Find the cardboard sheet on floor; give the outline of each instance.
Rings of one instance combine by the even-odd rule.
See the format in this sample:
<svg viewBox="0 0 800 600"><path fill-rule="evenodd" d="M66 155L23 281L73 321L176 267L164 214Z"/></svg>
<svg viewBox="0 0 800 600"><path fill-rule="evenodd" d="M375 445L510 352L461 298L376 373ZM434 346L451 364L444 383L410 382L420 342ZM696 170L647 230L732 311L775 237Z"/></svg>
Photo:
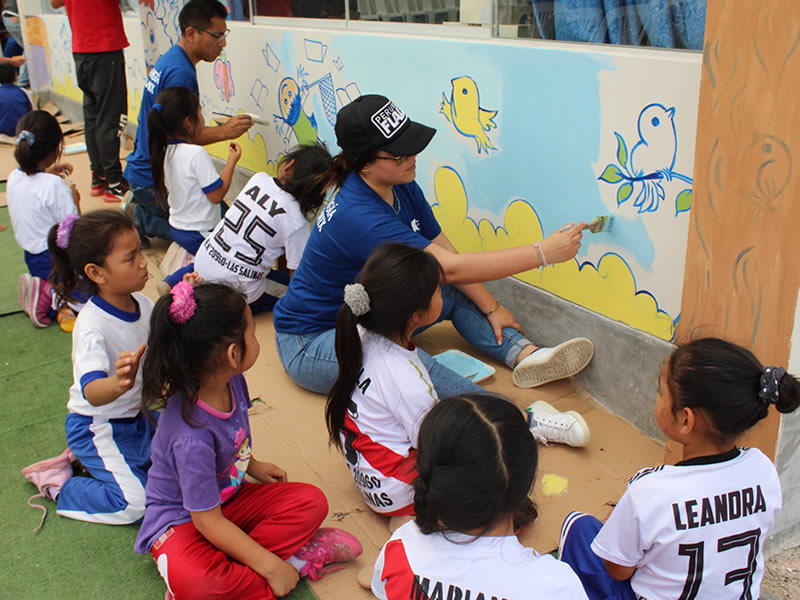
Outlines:
<svg viewBox="0 0 800 600"><path fill-rule="evenodd" d="M593 439L586 449L576 449L561 445L539 446L539 471L532 495L539 508L540 518L520 535L523 543L545 553L556 549L561 522L569 511L579 509L604 518L624 490L628 478L641 467L660 463L664 452L663 445L642 436L622 420L608 413L572 380L565 380L532 390L524 390L513 386L508 368L478 354L447 324L439 324L415 339L431 355L453 347L472 354L496 368L497 372L485 385L485 389L504 395L522 409L539 399L547 400L560 410L577 410L585 417L591 428ZM360 559L311 585L322 600L369 598L371 594L359 587L356 578L359 569L373 561L389 536L388 519L372 512L362 500L341 455L329 448L323 415L325 398L298 388L285 374L277 356L270 313L256 316L257 336L261 344L260 358L246 376L252 397L257 399L251 412L254 457L274 462L286 469L291 480L313 483L325 491L331 511L324 525L346 528L361 540L365 552Z"/></svg>

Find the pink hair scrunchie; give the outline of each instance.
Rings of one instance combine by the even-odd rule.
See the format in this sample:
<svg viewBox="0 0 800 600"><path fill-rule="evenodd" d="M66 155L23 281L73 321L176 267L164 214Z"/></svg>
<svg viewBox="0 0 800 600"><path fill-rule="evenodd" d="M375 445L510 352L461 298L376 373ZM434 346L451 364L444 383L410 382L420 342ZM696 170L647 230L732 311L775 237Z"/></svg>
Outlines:
<svg viewBox="0 0 800 600"><path fill-rule="evenodd" d="M183 324L193 317L197 306L196 301L193 295L193 287L191 283L184 281L175 285L171 290L172 300L170 305L168 314L172 321L179 324Z"/></svg>
<svg viewBox="0 0 800 600"><path fill-rule="evenodd" d="M56 245L60 248L64 250L68 248L73 227L75 222L79 219L79 215L73 213L66 216L59 222L56 232Z"/></svg>

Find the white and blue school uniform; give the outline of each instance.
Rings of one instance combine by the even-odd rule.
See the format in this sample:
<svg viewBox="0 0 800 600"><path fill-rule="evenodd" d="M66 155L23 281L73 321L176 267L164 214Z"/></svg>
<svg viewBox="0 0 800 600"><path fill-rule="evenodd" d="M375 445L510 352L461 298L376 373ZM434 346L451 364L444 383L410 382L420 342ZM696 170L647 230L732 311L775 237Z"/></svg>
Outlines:
<svg viewBox="0 0 800 600"><path fill-rule="evenodd" d="M169 143L165 153L164 164L164 183L169 193L167 197L170 210L169 221L172 238L191 254L195 255L200 245L221 219L221 207L208 199L207 194L221 187L223 183L207 151L201 146L190 144L180 140L176 140Z"/></svg>
<svg viewBox="0 0 800 600"><path fill-rule="evenodd" d="M15 239L24 252L25 261L31 274L46 281L52 269L52 261L47 245L47 237L50 229L68 214L78 214L70 188L62 178L56 175L40 171L30 175L17 168L9 174L7 186L7 199L10 218Z"/></svg>
<svg viewBox="0 0 800 600"><path fill-rule="evenodd" d="M764 571L763 546L782 504L780 482L774 465L759 449L734 449L728 452L641 470L630 479L628 487L604 525L590 515L571 513L563 525L559 550L560 558L571 565L581 579L590 599L629 599L666 600L698 598L712 598L721 600L758 597ZM603 560L637 569L630 580L614 581L604 567Z"/></svg>
<svg viewBox="0 0 800 600"><path fill-rule="evenodd" d="M146 125L149 112L155 103L159 93L165 89L173 87L185 87L199 95L199 90L195 66L182 47L176 44L161 56L149 73L143 88L139 113L138 122L146 126L137 127L134 149L128 156L126 160L126 166L123 174L133 188L143 187L152 188L153 184L149 150L149 131Z"/></svg>
<svg viewBox="0 0 800 600"><path fill-rule="evenodd" d="M141 411L142 371L138 370L133 387L112 402L101 406L93 406L84 396L84 387L92 381L113 376L116 371L115 364L122 352L134 351L147 340L153 302L141 293L136 292L131 295L138 308L133 312L120 310L96 295L92 296L78 315L73 332L72 354L74 383L70 389L66 430L68 446L92 477L71 477L61 488L57 510L60 515L79 520L109 524L128 524L140 520L144 514L146 473L150 463L150 443L155 427Z"/></svg>

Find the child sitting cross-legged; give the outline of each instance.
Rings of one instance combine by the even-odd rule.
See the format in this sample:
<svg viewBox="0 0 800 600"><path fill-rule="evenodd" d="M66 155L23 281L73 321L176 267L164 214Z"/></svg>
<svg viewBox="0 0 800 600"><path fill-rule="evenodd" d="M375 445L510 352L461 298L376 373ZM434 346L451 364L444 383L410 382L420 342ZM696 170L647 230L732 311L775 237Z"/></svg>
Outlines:
<svg viewBox="0 0 800 600"><path fill-rule="evenodd" d="M497 396L468 394L443 400L431 409L419 428L417 465L418 475L414 481L415 520L400 526L382 549L374 568L371 585L372 592L381 600L407 600L411 598L538 600L587 600L580 582L568 565L521 545L514 533L514 515L530 502L528 496L534 482L537 464L537 445L520 411L512 404Z"/></svg>
<svg viewBox="0 0 800 600"><path fill-rule="evenodd" d="M577 571L591 600L646 598L650 600L709 598L718 599L758 598L764 569L763 546L782 504L780 481L773 463L758 448L737 448L736 439L767 416L772 404L781 413L792 413L800 404L800 383L781 367L763 366L750 351L721 339L703 338L678 347L662 367L655 409L656 421L666 437L683 445L683 460L674 465L665 465L644 469L635 474L605 524L588 514L571 512L561 529L560 556Z"/></svg>
<svg viewBox="0 0 800 600"><path fill-rule="evenodd" d="M163 408L152 445L152 463L146 488L147 508L134 550L139 553L151 553L167 586L167 597L180 599L227 598L273 598L283 596L296 586L299 577L320 578L329 563L353 560L361 553L361 544L345 530L319 527L327 513L327 500L320 490L309 484L288 482L286 472L274 464L251 457L250 400L243 373L253 365L260 351L252 315L243 294L222 284L206 283L193 288L189 282L180 282L155 305L144 365L144 400L146 409ZM243 480L246 473L259 483Z"/></svg>

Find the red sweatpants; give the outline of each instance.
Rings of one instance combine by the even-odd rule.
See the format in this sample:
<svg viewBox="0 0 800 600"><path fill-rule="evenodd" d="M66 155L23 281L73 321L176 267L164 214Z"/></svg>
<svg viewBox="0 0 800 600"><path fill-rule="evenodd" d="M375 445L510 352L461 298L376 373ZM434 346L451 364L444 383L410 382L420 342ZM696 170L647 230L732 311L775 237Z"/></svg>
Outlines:
<svg viewBox="0 0 800 600"><path fill-rule="evenodd" d="M264 578L250 568L233 560L205 539L191 521L169 528L150 549L164 580L177 600L218 599L258 599L273 600L275 596ZM285 483L259 484L243 482L239 490L222 508L222 514L262 546L285 560L296 553L318 530L328 511L327 499L317 487L303 483Z"/></svg>

